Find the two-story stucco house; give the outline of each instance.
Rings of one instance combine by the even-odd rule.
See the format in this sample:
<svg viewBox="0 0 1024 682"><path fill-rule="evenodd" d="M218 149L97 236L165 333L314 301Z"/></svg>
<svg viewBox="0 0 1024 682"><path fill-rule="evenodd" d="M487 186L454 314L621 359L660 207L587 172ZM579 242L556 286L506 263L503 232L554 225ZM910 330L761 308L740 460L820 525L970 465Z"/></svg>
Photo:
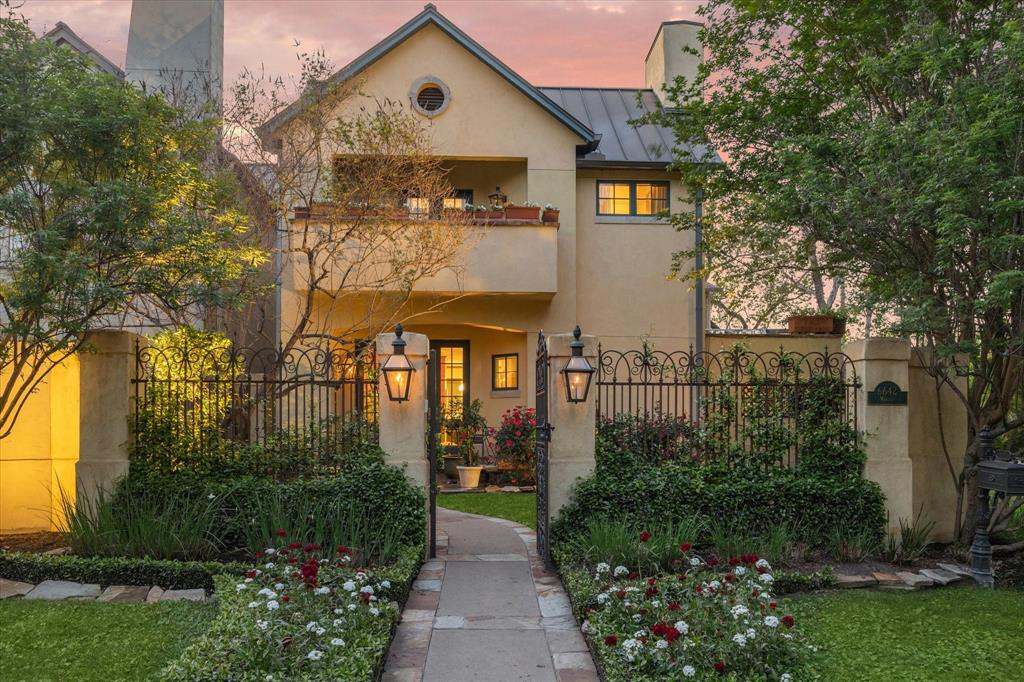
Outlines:
<svg viewBox="0 0 1024 682"><path fill-rule="evenodd" d="M698 25L691 22L665 22L658 29L644 65L646 88L547 87L529 83L428 4L420 13L338 72L336 81L359 78L361 93L404 103L423 117L458 200L483 205L497 188L512 202L556 205L560 210L558 223L490 224L472 248L460 277L441 275L422 281L404 313L408 330L426 334L440 353L442 404L484 402L484 415L492 425L503 411L517 404L532 404L537 331L566 332L577 324L612 347L638 347L642 336L663 350L701 345L699 291L667 278L673 252L692 244L693 232L679 232L657 215L692 208L686 188L667 169L675 142L670 130L649 125L635 128L629 121L659 106L663 84L679 74L694 75L697 58L683 53L684 44L696 45ZM296 294L286 273L279 293L282 324L295 314ZM275 132L288 124L284 114L265 125L265 141L273 145ZM439 309L423 313L440 292L454 298Z"/></svg>

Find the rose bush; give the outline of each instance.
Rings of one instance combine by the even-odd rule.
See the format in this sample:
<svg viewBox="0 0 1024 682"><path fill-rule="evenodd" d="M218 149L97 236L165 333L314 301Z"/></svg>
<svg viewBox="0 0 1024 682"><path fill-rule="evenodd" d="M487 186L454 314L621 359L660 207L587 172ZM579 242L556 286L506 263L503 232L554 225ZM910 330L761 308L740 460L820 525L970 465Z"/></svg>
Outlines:
<svg viewBox="0 0 1024 682"><path fill-rule="evenodd" d="M498 457L511 465L514 481L518 484L533 478L534 454L536 439L536 414L534 408L517 406L508 410L503 414L500 427L490 429L490 436L494 450Z"/></svg>
<svg viewBox="0 0 1024 682"><path fill-rule="evenodd" d="M391 632L422 555L422 547L409 547L397 563L383 570L360 570L351 565L352 550L343 546L328 548L289 540L282 529L277 546L265 549L244 577L221 575L214 580L221 609L211 629L163 673L166 680L252 681L289 680L374 680L387 652Z"/></svg>
<svg viewBox="0 0 1024 682"><path fill-rule="evenodd" d="M675 572L644 575L630 567L598 563L589 587L574 591L574 599L585 599L583 628L608 680L749 680L788 681L804 669L810 648L799 633L795 619L776 596L770 563L752 554L720 560L711 556L703 558L686 546Z"/></svg>

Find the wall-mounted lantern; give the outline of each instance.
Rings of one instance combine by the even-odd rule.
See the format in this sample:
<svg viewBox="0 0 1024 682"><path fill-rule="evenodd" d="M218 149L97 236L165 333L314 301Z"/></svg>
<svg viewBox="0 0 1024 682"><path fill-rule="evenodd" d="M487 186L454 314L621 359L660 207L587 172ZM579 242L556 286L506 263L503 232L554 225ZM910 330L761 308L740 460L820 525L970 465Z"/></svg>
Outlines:
<svg viewBox="0 0 1024 682"><path fill-rule="evenodd" d="M395 330L396 337L393 343L393 354L385 360L381 367L384 376L389 399L396 402L407 401L409 397L412 373L415 371L405 353L406 340L402 339L403 329L402 324L397 324Z"/></svg>
<svg viewBox="0 0 1024 682"><path fill-rule="evenodd" d="M501 192L500 186L496 186L494 193L488 195L488 198L492 207L504 207L508 200L508 196Z"/></svg>
<svg viewBox="0 0 1024 682"><path fill-rule="evenodd" d="M582 353L585 344L581 341L581 328L577 325L573 332L574 341L570 343L571 357L561 371L565 384L567 401L573 403L581 403L586 401L595 369Z"/></svg>

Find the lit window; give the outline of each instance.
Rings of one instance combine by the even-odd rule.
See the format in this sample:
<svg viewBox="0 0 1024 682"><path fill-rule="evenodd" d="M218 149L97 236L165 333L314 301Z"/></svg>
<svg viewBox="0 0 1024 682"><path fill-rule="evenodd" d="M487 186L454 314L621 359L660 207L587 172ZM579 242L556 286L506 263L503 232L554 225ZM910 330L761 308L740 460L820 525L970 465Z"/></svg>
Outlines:
<svg viewBox="0 0 1024 682"><path fill-rule="evenodd" d="M420 216L429 215L430 211L430 202L427 198L411 197L407 199L407 207L412 215Z"/></svg>
<svg viewBox="0 0 1024 682"><path fill-rule="evenodd" d="M669 183L665 181L598 181L598 194L597 211L598 215L617 216L655 216L669 208Z"/></svg>
<svg viewBox="0 0 1024 682"><path fill-rule="evenodd" d="M492 387L494 391L511 390L518 390L518 354L504 354L492 356Z"/></svg>
<svg viewBox="0 0 1024 682"><path fill-rule="evenodd" d="M463 209L466 203L464 199L460 197L446 197L443 201L443 208L448 209Z"/></svg>
<svg viewBox="0 0 1024 682"><path fill-rule="evenodd" d="M606 182L599 182L599 204L598 213L604 215L630 215L630 199L631 187L629 183Z"/></svg>

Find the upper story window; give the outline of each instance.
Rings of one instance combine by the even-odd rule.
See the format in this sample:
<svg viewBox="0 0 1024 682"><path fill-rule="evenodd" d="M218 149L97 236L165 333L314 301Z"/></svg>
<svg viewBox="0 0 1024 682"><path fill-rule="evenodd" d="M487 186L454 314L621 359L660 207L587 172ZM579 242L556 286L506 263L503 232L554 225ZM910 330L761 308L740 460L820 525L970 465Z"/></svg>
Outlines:
<svg viewBox="0 0 1024 682"><path fill-rule="evenodd" d="M414 110L425 117L432 118L444 112L450 103L451 93L447 85L437 77L431 76L425 76L415 80L409 91L409 98Z"/></svg>
<svg viewBox="0 0 1024 682"><path fill-rule="evenodd" d="M513 390L518 390L519 386L518 381L518 354L502 354L492 356L492 389L496 391Z"/></svg>
<svg viewBox="0 0 1024 682"><path fill-rule="evenodd" d="M669 181L633 181L599 180L597 184L597 214L607 216L655 216L669 208Z"/></svg>

